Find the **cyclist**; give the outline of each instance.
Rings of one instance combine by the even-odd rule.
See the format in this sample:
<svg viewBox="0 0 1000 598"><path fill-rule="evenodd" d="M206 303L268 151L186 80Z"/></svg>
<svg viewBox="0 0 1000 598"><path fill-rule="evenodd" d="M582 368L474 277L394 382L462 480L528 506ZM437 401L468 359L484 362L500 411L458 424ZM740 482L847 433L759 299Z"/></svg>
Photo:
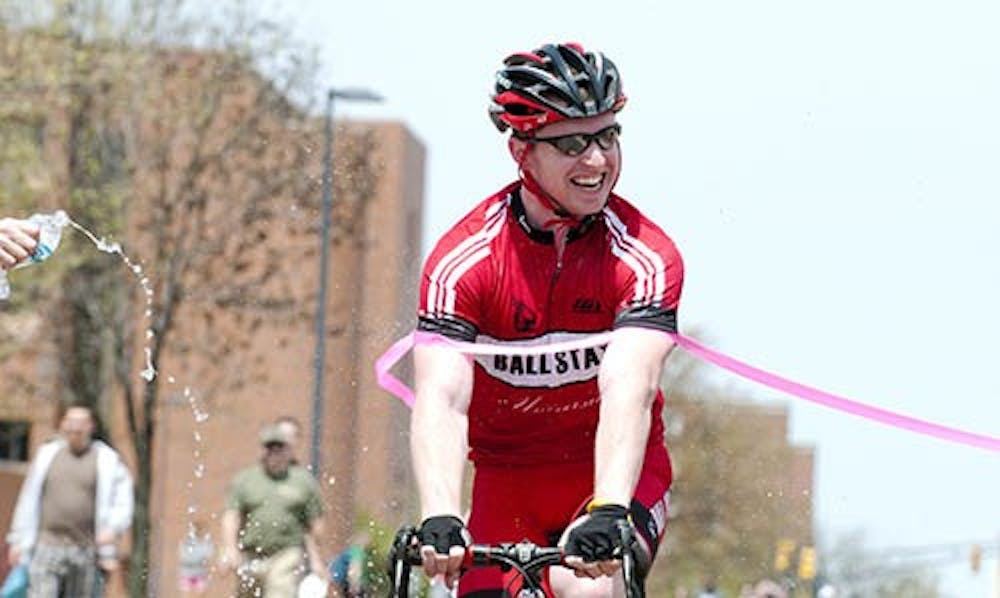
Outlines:
<svg viewBox="0 0 1000 598"><path fill-rule="evenodd" d="M507 57L498 73L489 113L499 131L512 131L507 143L520 178L481 202L441 237L423 268L417 328L453 339L522 347L572 340L615 329L608 345L534 355L467 356L444 344L423 344L415 349L416 400L411 421L412 456L424 520L420 532L425 573L455 579L468 542L492 543L528 539L540 545L563 541L572 569L554 568L548 572L548 586L558 596L610 596L623 593L619 562L611 557L620 543L618 525L631 522L638 533L640 568L648 570L664 530L672 470L663 440L661 370L674 344L664 332L674 332L683 275L682 261L671 239L627 201L612 192L622 167L617 114L626 102L618 69L606 56L573 43L547 45ZM503 596L505 581L496 569L476 569L461 577L459 595L469 597ZM459 516L466 454L476 466L468 524Z"/></svg>

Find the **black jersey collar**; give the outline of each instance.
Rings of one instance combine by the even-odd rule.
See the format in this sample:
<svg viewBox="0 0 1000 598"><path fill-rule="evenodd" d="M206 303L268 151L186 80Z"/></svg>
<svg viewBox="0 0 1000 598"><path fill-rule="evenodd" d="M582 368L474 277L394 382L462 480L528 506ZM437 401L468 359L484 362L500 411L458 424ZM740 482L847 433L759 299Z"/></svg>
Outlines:
<svg viewBox="0 0 1000 598"><path fill-rule="evenodd" d="M554 243L554 232L536 228L531 225L528 219L520 188L516 188L510 194L510 203L514 218L525 233L534 241L550 244ZM593 226L598 219L599 214L590 214L583 218L578 225L571 229L567 235L567 242L573 241L585 235Z"/></svg>

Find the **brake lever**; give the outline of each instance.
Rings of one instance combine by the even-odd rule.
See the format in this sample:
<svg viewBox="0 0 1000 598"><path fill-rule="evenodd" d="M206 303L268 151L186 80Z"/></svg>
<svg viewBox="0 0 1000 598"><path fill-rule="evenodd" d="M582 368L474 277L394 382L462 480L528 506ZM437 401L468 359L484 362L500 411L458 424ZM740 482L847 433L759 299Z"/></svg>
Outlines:
<svg viewBox="0 0 1000 598"><path fill-rule="evenodd" d="M638 547L634 529L631 524L625 521L620 521L618 527L622 564L622 573L626 588L626 594L627 598L645 598L643 585L636 580L635 552Z"/></svg>

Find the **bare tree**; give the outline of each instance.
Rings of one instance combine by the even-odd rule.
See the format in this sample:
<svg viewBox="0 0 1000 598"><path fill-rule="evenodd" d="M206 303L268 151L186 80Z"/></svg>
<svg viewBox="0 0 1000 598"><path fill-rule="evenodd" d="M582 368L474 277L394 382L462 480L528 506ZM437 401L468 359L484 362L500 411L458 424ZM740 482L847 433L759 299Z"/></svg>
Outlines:
<svg viewBox="0 0 1000 598"><path fill-rule="evenodd" d="M81 252L63 264L65 278L57 336L63 355L65 392L99 407L120 396L137 469L136 505L129 587L131 596L146 596L155 438L164 380L152 372L163 364L212 363L196 373L210 401L213 391L246 383L248 372L225 364L239 354L262 321L298 322L311 318L314 288L304 284L288 255L314 256L321 167L317 122L305 104L315 69L282 28L247 9L243 2L216 3L209 9L192 2L51 0L18 12L9 4L0 5L7 56L25 114L44 97L50 137L62 144L60 176L47 189L68 196L71 216L95 230L122 240L128 254L143 260L132 273L106 255ZM336 243L356 237L354 226L374 188L375 169L365 157L373 149L371 136L351 133L338 147L349 173L338 177ZM196 337L176 336L178 320L199 322Z"/></svg>
<svg viewBox="0 0 1000 598"><path fill-rule="evenodd" d="M665 411L667 438L674 466L674 486L671 493L671 511L663 549L669 556L657 562L649 581L650 595L671 595L676 589L701 587L707 579L734 596L742 585L773 576L774 549L779 539L789 537L807 543L811 531L810 497L792 489L796 482L792 473L797 451L789 446L784 432L784 411L748 401L739 391L714 383L709 369L683 353L672 357L665 377L668 393Z"/></svg>

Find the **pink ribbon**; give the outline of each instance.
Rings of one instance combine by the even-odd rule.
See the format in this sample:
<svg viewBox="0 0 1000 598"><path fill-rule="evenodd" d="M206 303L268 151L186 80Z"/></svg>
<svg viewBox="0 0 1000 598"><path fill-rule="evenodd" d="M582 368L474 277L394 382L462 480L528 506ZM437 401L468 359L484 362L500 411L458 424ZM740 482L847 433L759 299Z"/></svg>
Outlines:
<svg viewBox="0 0 1000 598"><path fill-rule="evenodd" d="M887 425L945 440L994 451L1000 451L1000 439L970 432L915 418L841 397L765 371L705 346L691 338L678 334L670 334L675 343L692 355L743 377L788 394L831 408ZM566 351L605 344L611 340L613 332L606 332L571 341L526 347L513 347L506 345L458 342L438 335L416 331L396 341L375 363L376 378L380 386L412 407L415 396L408 387L391 374L390 369L416 344L445 344L463 353L484 355L513 354L525 355Z"/></svg>

